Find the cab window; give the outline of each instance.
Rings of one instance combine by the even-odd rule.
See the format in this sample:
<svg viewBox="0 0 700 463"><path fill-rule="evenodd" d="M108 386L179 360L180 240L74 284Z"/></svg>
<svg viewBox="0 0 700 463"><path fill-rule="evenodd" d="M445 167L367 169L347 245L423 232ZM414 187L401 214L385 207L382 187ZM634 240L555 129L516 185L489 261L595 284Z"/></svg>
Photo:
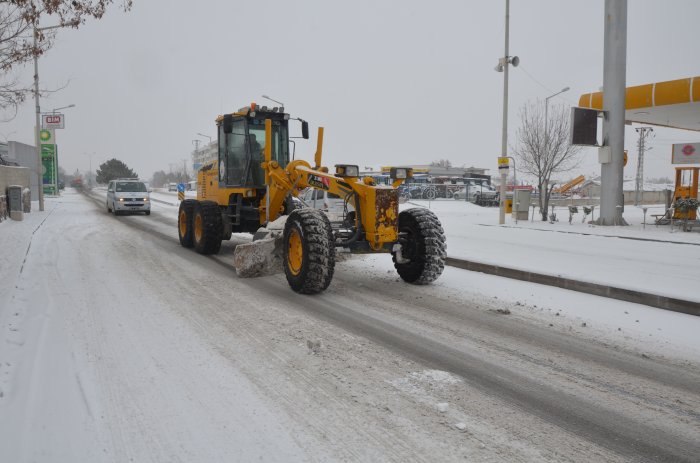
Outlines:
<svg viewBox="0 0 700 463"><path fill-rule="evenodd" d="M223 133L223 125L219 125L219 142L220 180L229 185L241 186L243 183L246 165L246 144L245 121L242 119L237 119L233 121L233 128L231 133L227 134Z"/></svg>

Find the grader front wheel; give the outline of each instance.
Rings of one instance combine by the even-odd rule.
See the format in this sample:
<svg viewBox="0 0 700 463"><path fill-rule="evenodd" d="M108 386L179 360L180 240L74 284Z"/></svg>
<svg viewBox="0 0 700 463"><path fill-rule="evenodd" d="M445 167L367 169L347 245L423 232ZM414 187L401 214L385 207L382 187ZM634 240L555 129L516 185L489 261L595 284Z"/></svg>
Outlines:
<svg viewBox="0 0 700 463"><path fill-rule="evenodd" d="M430 210L423 208L415 208L402 211L399 215L399 241L402 247L400 260L397 253L392 254L394 265L401 278L405 281L414 284L428 284L436 280L442 273L446 256L446 248L444 231L436 215Z"/></svg>
<svg viewBox="0 0 700 463"><path fill-rule="evenodd" d="M309 294L319 293L328 287L333 277L335 262L335 246L330 222L324 213L316 209L304 208L292 211L289 215L286 222L284 232L283 263L286 278L291 288L298 293Z"/></svg>

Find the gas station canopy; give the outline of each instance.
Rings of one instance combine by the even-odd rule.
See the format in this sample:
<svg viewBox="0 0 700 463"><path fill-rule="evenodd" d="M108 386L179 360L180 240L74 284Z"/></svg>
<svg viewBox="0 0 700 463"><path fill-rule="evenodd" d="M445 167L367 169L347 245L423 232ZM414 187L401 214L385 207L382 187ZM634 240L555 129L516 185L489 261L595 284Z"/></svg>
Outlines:
<svg viewBox="0 0 700 463"><path fill-rule="evenodd" d="M626 105L625 118L627 122L632 122L698 131L700 131L700 76L688 78L636 86L626 88ZM603 110L603 92L582 94L578 103L580 107Z"/></svg>

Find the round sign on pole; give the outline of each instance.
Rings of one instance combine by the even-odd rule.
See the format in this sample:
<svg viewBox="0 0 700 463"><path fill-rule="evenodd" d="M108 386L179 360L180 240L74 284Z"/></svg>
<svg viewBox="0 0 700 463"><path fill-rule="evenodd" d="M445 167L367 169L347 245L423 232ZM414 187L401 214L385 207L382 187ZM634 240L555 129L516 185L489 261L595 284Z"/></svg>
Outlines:
<svg viewBox="0 0 700 463"><path fill-rule="evenodd" d="M672 144L672 164L700 164L700 143L684 143L680 144Z"/></svg>

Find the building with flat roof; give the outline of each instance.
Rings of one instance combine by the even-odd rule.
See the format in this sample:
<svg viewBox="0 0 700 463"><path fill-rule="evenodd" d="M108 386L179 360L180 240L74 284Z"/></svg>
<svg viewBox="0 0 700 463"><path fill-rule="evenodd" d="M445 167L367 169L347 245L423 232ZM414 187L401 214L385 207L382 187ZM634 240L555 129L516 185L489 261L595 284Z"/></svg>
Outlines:
<svg viewBox="0 0 700 463"><path fill-rule="evenodd" d="M0 153L4 160L22 167L27 167L30 171L30 178L31 200L38 200L38 175L37 166L38 162L36 150L34 146L14 141L9 141L6 143L0 142Z"/></svg>
<svg viewBox="0 0 700 463"><path fill-rule="evenodd" d="M206 163L210 161L218 159L218 149L216 140L212 142L192 151L191 155L192 159L192 168L195 173Z"/></svg>

